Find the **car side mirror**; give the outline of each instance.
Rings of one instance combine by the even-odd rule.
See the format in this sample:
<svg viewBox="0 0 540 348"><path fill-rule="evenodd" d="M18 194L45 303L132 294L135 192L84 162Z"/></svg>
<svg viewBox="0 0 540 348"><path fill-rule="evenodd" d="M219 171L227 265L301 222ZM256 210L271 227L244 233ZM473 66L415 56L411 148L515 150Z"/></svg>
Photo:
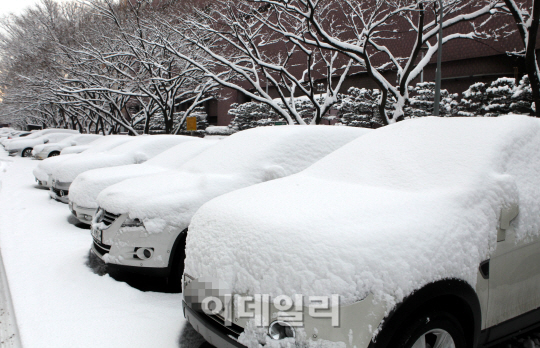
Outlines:
<svg viewBox="0 0 540 348"><path fill-rule="evenodd" d="M148 160L148 156L145 153L139 152L135 154L134 159L136 164L140 164L143 163Z"/></svg>
<svg viewBox="0 0 540 348"><path fill-rule="evenodd" d="M515 219L519 213L519 205L513 203L501 209L498 233L497 238L497 242L504 241L506 238L506 230L509 229L511 221Z"/></svg>
<svg viewBox="0 0 540 348"><path fill-rule="evenodd" d="M49 143L49 139L44 139L44 144L45 144Z"/></svg>

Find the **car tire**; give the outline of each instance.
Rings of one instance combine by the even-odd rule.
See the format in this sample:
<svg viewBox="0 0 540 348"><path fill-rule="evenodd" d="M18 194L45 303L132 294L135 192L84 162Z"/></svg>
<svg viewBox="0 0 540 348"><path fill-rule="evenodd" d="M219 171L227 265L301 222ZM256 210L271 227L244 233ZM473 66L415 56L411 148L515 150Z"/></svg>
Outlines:
<svg viewBox="0 0 540 348"><path fill-rule="evenodd" d="M53 151L49 153L48 157L52 157L60 155L60 152L58 151Z"/></svg>
<svg viewBox="0 0 540 348"><path fill-rule="evenodd" d="M397 348L416 348L420 347L431 348L467 348L466 338L463 329L457 319L452 315L443 311L430 310L432 311L427 311L420 315L414 317L400 332L390 346Z"/></svg>
<svg viewBox="0 0 540 348"><path fill-rule="evenodd" d="M21 157L31 157L32 152L32 148L27 148L23 150L21 154Z"/></svg>
<svg viewBox="0 0 540 348"><path fill-rule="evenodd" d="M170 274L168 278L168 283L171 291L176 292L180 292L182 289L182 277L184 269L185 251L185 245L187 233L183 232L177 237L180 239L177 244L173 259L171 265L171 270Z"/></svg>

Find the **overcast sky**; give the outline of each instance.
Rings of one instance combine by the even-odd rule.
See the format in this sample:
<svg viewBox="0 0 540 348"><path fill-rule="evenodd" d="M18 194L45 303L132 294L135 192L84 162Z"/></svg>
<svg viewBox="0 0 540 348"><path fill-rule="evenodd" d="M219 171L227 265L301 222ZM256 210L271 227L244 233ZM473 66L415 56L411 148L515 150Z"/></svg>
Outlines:
<svg viewBox="0 0 540 348"><path fill-rule="evenodd" d="M26 8L30 6L39 1L40 0L0 0L0 15L6 15L10 13L14 13L18 14L19 13Z"/></svg>

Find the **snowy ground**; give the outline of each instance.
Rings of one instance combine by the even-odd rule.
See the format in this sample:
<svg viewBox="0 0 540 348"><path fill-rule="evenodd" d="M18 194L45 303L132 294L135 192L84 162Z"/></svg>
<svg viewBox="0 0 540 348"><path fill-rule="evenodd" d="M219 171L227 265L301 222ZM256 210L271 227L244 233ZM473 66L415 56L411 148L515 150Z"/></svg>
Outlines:
<svg viewBox="0 0 540 348"><path fill-rule="evenodd" d="M36 188L32 172L38 161L18 157L10 159L4 151L0 149L0 244L23 346L28 347L83 347L92 346L115 347L198 347L202 342L200 336L184 321L181 304L181 294L171 294L140 291L110 277L97 275L85 264L91 242L89 231L75 226L67 205L49 199L48 191Z"/></svg>
<svg viewBox="0 0 540 348"><path fill-rule="evenodd" d="M202 339L183 318L181 306L181 295L138 290L107 275L99 277L86 264L91 238L88 230L76 225L66 205L50 199L47 191L35 187L32 171L39 161L19 157L11 158L0 148L0 245L23 347L150 347L168 347L197 348L203 343ZM532 333L503 343L495 348L540 348L540 334Z"/></svg>

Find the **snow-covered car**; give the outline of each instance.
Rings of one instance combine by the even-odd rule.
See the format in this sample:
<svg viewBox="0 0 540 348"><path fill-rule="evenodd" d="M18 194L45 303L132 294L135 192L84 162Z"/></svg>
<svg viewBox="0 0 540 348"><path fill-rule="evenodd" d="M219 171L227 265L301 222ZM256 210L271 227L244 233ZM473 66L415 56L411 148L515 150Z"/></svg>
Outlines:
<svg viewBox="0 0 540 348"><path fill-rule="evenodd" d="M85 145L90 143L102 137L102 135L90 134L80 134L78 135L72 135L56 143L50 142L46 144L38 145L33 148L32 153L33 158L37 159L42 160L49 157L58 156L64 148L74 146L81 145Z"/></svg>
<svg viewBox="0 0 540 348"><path fill-rule="evenodd" d="M178 170L122 181L103 190L98 197L99 208L93 221L91 232L94 239L91 251L108 264L109 269L169 277L170 284L180 284L183 267L185 237L187 228L193 215L202 204L215 197L235 190L299 172L336 149L365 134L371 130L349 127L311 126L285 126L281 127L264 127L246 130L233 134L189 161Z"/></svg>
<svg viewBox="0 0 540 348"><path fill-rule="evenodd" d="M360 348L485 347L518 331L537 326L540 308L540 120L525 116L512 115L495 118L420 118L401 122L381 129L346 145L299 174L223 195L202 206L192 220L187 238L184 281L184 311L193 327L216 347L355 347Z"/></svg>
<svg viewBox="0 0 540 348"><path fill-rule="evenodd" d="M92 169L119 166L130 164L140 164L168 149L181 143L192 140L190 136L174 135L144 135L131 138L133 139L127 143L118 146L106 152L90 154L74 157L68 161L64 161L58 164L53 171L50 192L50 196L55 199L64 203L68 203L69 188L71 184L79 174Z"/></svg>
<svg viewBox="0 0 540 348"><path fill-rule="evenodd" d="M189 160L208 148L216 144L219 140L208 140L191 136L190 140L175 146L150 159L142 164L131 164L120 166L95 169L87 171L78 175L71 185L69 191L69 206L73 215L79 219L82 223L91 224L92 219L98 207L97 202L97 198L100 192L107 187L127 179L153 174L175 169L180 167Z"/></svg>
<svg viewBox="0 0 540 348"><path fill-rule="evenodd" d="M61 156L56 156L46 159L41 162L34 168L33 173L38 186L43 187L50 188L52 184L52 174L57 165L58 165L64 161L70 160L77 153L69 154L64 154L64 149L61 154ZM108 135L96 140L88 145L82 156L88 155L93 156L97 153L101 153L112 149L129 141L133 140L133 138L125 135ZM71 147L67 149L73 148Z"/></svg>
<svg viewBox="0 0 540 348"><path fill-rule="evenodd" d="M78 145L64 148L60 153L61 155L70 154L77 154L85 151L91 148L91 145L89 144L85 145Z"/></svg>
<svg viewBox="0 0 540 348"><path fill-rule="evenodd" d="M10 141L14 139L25 137L33 133L26 131L20 131L14 130L0 137L0 143L3 147L4 146Z"/></svg>
<svg viewBox="0 0 540 348"><path fill-rule="evenodd" d="M18 155L22 157L30 157L34 146L51 142L51 143L60 141L74 134L78 134L78 131L66 129L48 129L35 132L20 139L13 139L5 144L5 148L9 153L10 156Z"/></svg>

